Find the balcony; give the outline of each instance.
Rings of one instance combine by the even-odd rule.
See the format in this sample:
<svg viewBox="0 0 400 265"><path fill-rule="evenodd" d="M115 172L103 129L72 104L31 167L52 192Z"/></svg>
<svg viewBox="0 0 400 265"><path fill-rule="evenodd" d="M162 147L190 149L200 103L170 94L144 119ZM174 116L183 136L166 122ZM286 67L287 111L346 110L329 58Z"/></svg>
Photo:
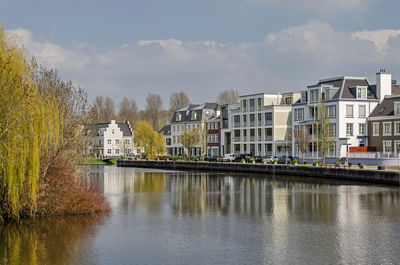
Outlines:
<svg viewBox="0 0 400 265"><path fill-rule="evenodd" d="M272 141L272 136L265 136L265 141Z"/></svg>
<svg viewBox="0 0 400 265"><path fill-rule="evenodd" d="M250 136L250 141L253 142L255 141L255 136Z"/></svg>
<svg viewBox="0 0 400 265"><path fill-rule="evenodd" d="M272 120L265 120L265 126L271 126L272 124Z"/></svg>

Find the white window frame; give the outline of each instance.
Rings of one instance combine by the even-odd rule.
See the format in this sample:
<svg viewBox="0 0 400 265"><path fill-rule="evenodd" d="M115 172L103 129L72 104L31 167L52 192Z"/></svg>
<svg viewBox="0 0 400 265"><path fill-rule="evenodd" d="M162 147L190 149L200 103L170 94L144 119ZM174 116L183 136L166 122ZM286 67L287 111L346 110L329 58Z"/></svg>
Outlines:
<svg viewBox="0 0 400 265"><path fill-rule="evenodd" d="M336 118L336 105L329 105L328 108L328 114L330 118ZM333 112L333 115L331 115L331 112ZM335 111L330 111L333 109Z"/></svg>
<svg viewBox="0 0 400 265"><path fill-rule="evenodd" d="M394 115L400 115L400 112L398 111L400 107L398 107L400 104L400 102L394 102Z"/></svg>
<svg viewBox="0 0 400 265"><path fill-rule="evenodd" d="M381 135L386 136L391 136L392 134L392 122L383 122L383 134ZM386 125L389 125L389 132L386 132Z"/></svg>
<svg viewBox="0 0 400 265"><path fill-rule="evenodd" d="M390 140L388 141L382 141L383 147L382 149L383 153L391 153L393 150L392 145L392 141ZM387 151L386 148L386 144L389 143L388 147L389 145L390 147L390 151Z"/></svg>
<svg viewBox="0 0 400 265"><path fill-rule="evenodd" d="M357 99L367 99L367 87L363 87L365 86L361 87L357 87L356 95ZM359 91L361 91L361 95L359 97Z"/></svg>
<svg viewBox="0 0 400 265"><path fill-rule="evenodd" d="M362 136L366 135L366 124L364 123L360 123L359 126L359 135L363 135ZM363 132L361 132L361 127L363 127Z"/></svg>
<svg viewBox="0 0 400 265"><path fill-rule="evenodd" d="M353 136L354 134L354 124L352 123L346 123L346 136ZM351 134L348 133L348 129L349 127L347 126L351 125Z"/></svg>
<svg viewBox="0 0 400 265"><path fill-rule="evenodd" d="M400 135L400 121L394 121L394 135Z"/></svg>
<svg viewBox="0 0 400 265"><path fill-rule="evenodd" d="M359 111L358 115L359 113L359 118L365 118L366 116L366 105L359 105ZM364 110L364 114L362 117L360 113L362 112L360 111L363 106Z"/></svg>
<svg viewBox="0 0 400 265"><path fill-rule="evenodd" d="M354 105L350 104L346 104L346 118L353 118L354 116ZM351 112L351 116L348 115L347 110L348 107L351 107L352 111Z"/></svg>
<svg viewBox="0 0 400 265"><path fill-rule="evenodd" d="M380 132L379 131L379 122L373 122L372 126L373 125L372 129L373 133L373 136L379 136ZM376 129L378 130L375 130Z"/></svg>

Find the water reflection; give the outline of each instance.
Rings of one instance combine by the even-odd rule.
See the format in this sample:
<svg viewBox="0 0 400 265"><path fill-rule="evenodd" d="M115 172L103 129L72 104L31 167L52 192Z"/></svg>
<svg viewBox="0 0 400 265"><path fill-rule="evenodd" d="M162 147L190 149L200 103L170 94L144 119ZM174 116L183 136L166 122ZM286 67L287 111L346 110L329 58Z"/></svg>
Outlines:
<svg viewBox="0 0 400 265"><path fill-rule="evenodd" d="M29 224L2 227L0 231L0 251L0 263L11 264L211 264L400 264L400 191L398 187L372 186L351 182L347 183L303 178L217 173L165 171L109 167L89 167L86 177L89 181L97 183L111 204L112 214L104 219L79 218L37 221Z"/></svg>
<svg viewBox="0 0 400 265"><path fill-rule="evenodd" d="M100 216L81 216L79 217L59 217L48 219L41 219L26 221L20 224L11 224L0 226L0 264L79 264L79 260L91 260L95 262L95 257L91 255L90 249L92 244L91 238L95 236L98 227L102 222L104 217Z"/></svg>

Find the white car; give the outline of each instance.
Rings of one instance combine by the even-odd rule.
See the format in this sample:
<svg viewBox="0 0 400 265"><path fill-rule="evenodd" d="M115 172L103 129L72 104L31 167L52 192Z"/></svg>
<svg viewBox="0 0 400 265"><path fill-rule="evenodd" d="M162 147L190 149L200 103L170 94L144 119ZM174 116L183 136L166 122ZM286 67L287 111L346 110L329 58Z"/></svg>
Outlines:
<svg viewBox="0 0 400 265"><path fill-rule="evenodd" d="M226 162L231 162L235 160L235 155L233 154L225 154L223 158L223 161Z"/></svg>

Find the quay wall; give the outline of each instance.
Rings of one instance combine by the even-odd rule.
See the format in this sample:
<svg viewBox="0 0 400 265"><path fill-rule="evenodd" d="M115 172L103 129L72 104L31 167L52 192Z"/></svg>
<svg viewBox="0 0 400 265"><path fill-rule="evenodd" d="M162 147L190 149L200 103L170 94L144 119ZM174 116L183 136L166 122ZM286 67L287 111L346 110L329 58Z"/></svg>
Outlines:
<svg viewBox="0 0 400 265"><path fill-rule="evenodd" d="M329 179L337 179L358 181L394 185L400 186L400 172L363 169L356 169L328 167L310 166L279 165L263 164L235 163L197 162L169 161L160 161L128 160L120 160L116 163L118 167L130 167L149 168L173 170L186 170L209 171L244 172L242 173L261 173L268 174L289 175L304 177L313 177Z"/></svg>

